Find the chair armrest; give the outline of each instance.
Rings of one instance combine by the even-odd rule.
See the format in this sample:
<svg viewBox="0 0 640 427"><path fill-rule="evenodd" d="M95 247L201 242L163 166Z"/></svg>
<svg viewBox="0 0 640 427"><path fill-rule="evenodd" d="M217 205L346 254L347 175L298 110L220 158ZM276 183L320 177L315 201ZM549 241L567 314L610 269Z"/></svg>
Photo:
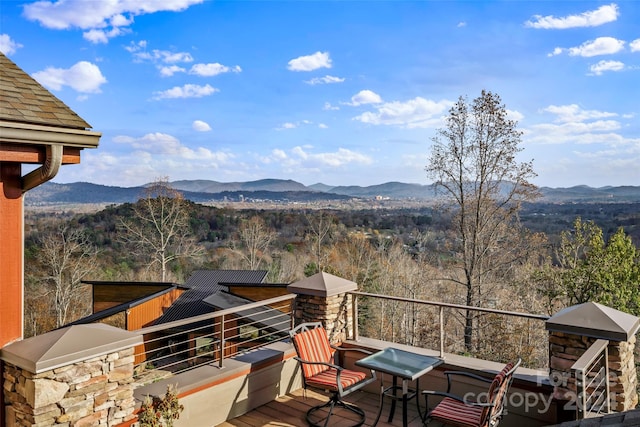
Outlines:
<svg viewBox="0 0 640 427"><path fill-rule="evenodd" d="M342 352L353 351L369 355L373 353L372 352L361 348L355 347L344 348L332 345L331 346L332 349Z"/></svg>
<svg viewBox="0 0 640 427"><path fill-rule="evenodd" d="M489 383L493 382L493 378L487 378L476 374L460 371L445 371L443 373L448 376L446 377L458 375L456 376L462 376L472 378L481 381Z"/></svg>
<svg viewBox="0 0 640 427"><path fill-rule="evenodd" d="M340 371L344 370L344 368L339 366L338 365L326 362L317 362L307 361L298 357L299 356L294 356L294 359L301 363L305 364L316 365L322 365L330 367Z"/></svg>
<svg viewBox="0 0 640 427"><path fill-rule="evenodd" d="M459 377L465 377L488 383L492 382L494 379L488 379L479 375L471 373L460 371L443 371L447 378L447 393L451 392L452 388L452 377L458 376Z"/></svg>

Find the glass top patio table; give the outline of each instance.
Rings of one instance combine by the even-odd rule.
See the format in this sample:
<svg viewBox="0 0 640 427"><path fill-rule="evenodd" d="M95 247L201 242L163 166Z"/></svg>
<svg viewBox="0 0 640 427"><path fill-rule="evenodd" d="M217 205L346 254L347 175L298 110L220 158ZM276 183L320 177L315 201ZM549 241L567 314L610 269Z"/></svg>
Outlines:
<svg viewBox="0 0 640 427"><path fill-rule="evenodd" d="M388 422L392 422L395 411L396 400L402 400L403 427L407 427L408 423L407 416L407 405L409 400L415 397L419 416L422 420L424 417L421 411L418 394L419 390L419 378L444 362L442 359L410 352L390 347L359 360L355 362L355 365L393 376L393 385L385 388L382 374L380 378L381 389L379 409L375 420L372 426L376 426L381 416L385 396L390 397L392 401ZM416 388L410 390L407 383L416 380ZM397 385L397 378L402 379L402 387ZM401 389L402 395L396 395Z"/></svg>
<svg viewBox="0 0 640 427"><path fill-rule="evenodd" d="M433 369L443 363L442 359L435 357L418 354L394 348L386 348L386 349L373 354L355 362L356 365L368 368L408 380L415 380Z"/></svg>

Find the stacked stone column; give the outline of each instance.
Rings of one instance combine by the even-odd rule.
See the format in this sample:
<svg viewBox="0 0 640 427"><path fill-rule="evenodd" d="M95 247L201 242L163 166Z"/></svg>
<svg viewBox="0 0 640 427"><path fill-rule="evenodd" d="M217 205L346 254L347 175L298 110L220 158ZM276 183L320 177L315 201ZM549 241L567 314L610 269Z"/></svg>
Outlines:
<svg viewBox="0 0 640 427"><path fill-rule="evenodd" d="M353 296L348 292L357 290L357 284L353 282L322 272L288 286L288 291L297 294L294 310L295 323L321 322L327 331L331 344L339 344L353 335L353 320L352 306Z"/></svg>
<svg viewBox="0 0 640 427"><path fill-rule="evenodd" d="M346 294L340 294L326 297L322 296L300 295L296 298L295 313L296 323L315 322L320 321L327 330L331 344L338 344L346 340L350 335L353 325L353 321L351 311L351 303L353 296Z"/></svg>
<svg viewBox="0 0 640 427"><path fill-rule="evenodd" d="M571 367L597 339L594 338L559 332L551 332L549 339L550 347L550 374L554 389L554 398L566 401L575 401L577 394L577 388L575 379L572 375ZM610 393L612 393L611 410L616 411L624 411L634 408L638 403L636 371L634 361L635 336L632 336L629 341L618 342L612 341L608 344L609 375Z"/></svg>
<svg viewBox="0 0 640 427"><path fill-rule="evenodd" d="M116 425L134 418L135 402L133 395L133 366L134 362L133 349L127 349L36 374L9 363L5 363L4 380L5 399L8 427L65 425L70 426Z"/></svg>
<svg viewBox="0 0 640 427"><path fill-rule="evenodd" d="M572 367L585 352L599 339L607 340L610 402L611 410L620 412L635 408L638 403L637 387L638 383L634 354L636 339L635 334L640 326L640 320L636 317L602 305L590 302L562 310L547 321L547 328L550 332L549 339L549 355L550 379L554 387L554 398L572 404L580 405L576 381Z"/></svg>
<svg viewBox="0 0 640 427"><path fill-rule="evenodd" d="M136 407L134 396L134 380L135 346L143 342L141 335L102 324L72 326L10 344L1 350L4 400L3 404L5 416L0 425L8 427L28 427L60 426L71 427L114 426L134 420Z"/></svg>

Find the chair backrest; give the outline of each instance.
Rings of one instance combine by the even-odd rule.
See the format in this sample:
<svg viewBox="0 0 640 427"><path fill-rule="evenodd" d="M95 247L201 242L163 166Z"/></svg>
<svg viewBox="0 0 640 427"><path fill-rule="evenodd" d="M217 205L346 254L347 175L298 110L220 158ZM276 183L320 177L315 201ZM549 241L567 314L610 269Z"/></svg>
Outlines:
<svg viewBox="0 0 640 427"><path fill-rule="evenodd" d="M484 409L481 419L481 426L485 426L492 427L497 425L504 414L504 404L507 393L513 380L513 375L515 371L521 363L521 359L514 363L512 362L506 364L502 370L495 376L489 388L488 395L488 401L494 405Z"/></svg>
<svg viewBox="0 0 640 427"><path fill-rule="evenodd" d="M300 325L290 332L298 356L301 360L309 362L316 362L333 363L333 357L335 350L331 348L325 328L319 323L305 324ZM302 370L305 378L310 378L330 368L325 365L318 365L302 363Z"/></svg>

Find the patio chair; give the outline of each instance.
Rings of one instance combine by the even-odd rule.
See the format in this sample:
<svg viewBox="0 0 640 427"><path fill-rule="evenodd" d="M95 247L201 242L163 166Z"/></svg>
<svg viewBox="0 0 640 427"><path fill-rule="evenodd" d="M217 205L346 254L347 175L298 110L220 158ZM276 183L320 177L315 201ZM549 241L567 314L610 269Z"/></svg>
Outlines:
<svg viewBox="0 0 640 427"><path fill-rule="evenodd" d="M314 414L319 411L328 408L328 413L322 425L328 426L335 407L341 407L358 415L358 420L352 427L361 426L365 420L365 414L363 410L355 405L342 401L343 397L376 380L375 372L371 371L370 375L364 372L349 370L339 365L336 359L337 351L356 351L368 354L372 354L364 349L350 348L344 349L330 345L326 331L320 322L300 324L290 332L298 356L294 358L301 364L304 389L313 388L318 390L332 392L329 401L323 404L313 407L307 411L306 416L307 423L311 426L319 427L322 420L314 420Z"/></svg>
<svg viewBox="0 0 640 427"><path fill-rule="evenodd" d="M444 424L459 427L496 427L506 412L504 405L506 396L513 379L513 374L520 364L521 359L514 363L510 362L492 379L466 372L448 371L443 372L447 377L448 386L446 392L432 391L423 391L426 401L427 411L429 407L428 396L444 396L441 402L428 412L425 419L425 426L431 420L436 420ZM462 376L476 379L490 384L485 398L475 400L464 397L457 396L451 393L452 379L456 376ZM484 396L485 392L480 394Z"/></svg>

